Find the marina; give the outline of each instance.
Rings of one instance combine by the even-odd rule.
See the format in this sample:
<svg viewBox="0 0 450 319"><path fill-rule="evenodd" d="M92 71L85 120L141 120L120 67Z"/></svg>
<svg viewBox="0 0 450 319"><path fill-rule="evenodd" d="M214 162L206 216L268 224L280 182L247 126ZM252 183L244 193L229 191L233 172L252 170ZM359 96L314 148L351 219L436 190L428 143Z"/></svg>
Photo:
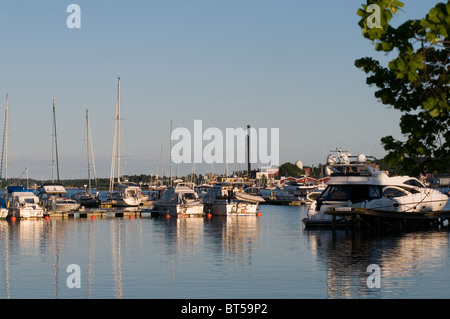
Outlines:
<svg viewBox="0 0 450 319"><path fill-rule="evenodd" d="M0 166L0 297L12 309L49 310L41 300L52 299L76 301L63 309L86 311L81 300L113 299L112 305L98 310L137 312L136 304L173 318L199 316L239 318L259 315L274 318L308 315L309 309L326 317L325 310L336 316L343 304L343 314L360 315L366 310L416 312L420 309L447 309L437 304L425 308L421 300L450 299L450 104L448 71L450 67L450 1L328 1L131 1L86 1L67 3L28 1L3 1L0 100L2 143ZM380 300L353 307L346 300L336 307L336 299ZM416 299L407 304L382 303L385 299Z"/></svg>

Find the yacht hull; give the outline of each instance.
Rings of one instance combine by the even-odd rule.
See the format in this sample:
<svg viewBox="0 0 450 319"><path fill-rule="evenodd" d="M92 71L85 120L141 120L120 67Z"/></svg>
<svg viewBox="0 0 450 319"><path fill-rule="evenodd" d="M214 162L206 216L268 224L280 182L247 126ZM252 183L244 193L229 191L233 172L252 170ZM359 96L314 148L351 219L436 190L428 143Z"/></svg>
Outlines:
<svg viewBox="0 0 450 319"><path fill-rule="evenodd" d="M152 211L154 213L160 214L158 215L162 216L166 216L167 214L171 216L182 216L184 215L188 216L192 215L203 216L204 214L204 208L203 204L191 205L176 205L167 204L163 205L155 205Z"/></svg>
<svg viewBox="0 0 450 319"><path fill-rule="evenodd" d="M44 210L42 209L34 209L30 208L18 209L14 208L9 210L8 215L9 217L24 218L42 218L44 215Z"/></svg>
<svg viewBox="0 0 450 319"><path fill-rule="evenodd" d="M238 202L234 203L223 203L209 204L205 204L205 212L213 215L224 216L234 216L241 215L239 216L251 215L255 215L257 211L258 205L257 203L253 204L254 203L243 203Z"/></svg>

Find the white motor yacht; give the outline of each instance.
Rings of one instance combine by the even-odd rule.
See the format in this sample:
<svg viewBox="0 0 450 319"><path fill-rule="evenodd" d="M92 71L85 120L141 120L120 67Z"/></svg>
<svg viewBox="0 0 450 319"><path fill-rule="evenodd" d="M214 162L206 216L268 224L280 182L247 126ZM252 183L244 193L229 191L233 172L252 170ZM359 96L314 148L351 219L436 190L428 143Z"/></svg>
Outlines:
<svg viewBox="0 0 450 319"><path fill-rule="evenodd" d="M222 184L217 184L212 187L204 197L205 212L214 215L255 215L260 202L264 202L264 199L260 196L254 195L244 192L242 186L235 183L226 182Z"/></svg>
<svg viewBox="0 0 450 319"><path fill-rule="evenodd" d="M108 195L108 201L111 201L113 204L113 206L126 207L135 207L140 205L142 200L141 188L137 184L131 183L120 183L116 185L115 190Z"/></svg>
<svg viewBox="0 0 450 319"><path fill-rule="evenodd" d="M274 191L273 196L275 196L276 200L281 201L288 201L290 202L297 201L303 204L309 203L308 193L309 194L317 190L317 187L313 185L309 185L301 184L294 182L289 183L291 184L286 185L282 188Z"/></svg>
<svg viewBox="0 0 450 319"><path fill-rule="evenodd" d="M42 205L49 213L53 212L58 213L64 213L78 210L81 205L74 200L65 196L66 192L65 188L61 185L52 183L50 184L45 184L39 189L38 198Z"/></svg>
<svg viewBox="0 0 450 319"><path fill-rule="evenodd" d="M198 194L195 190L195 184L191 183L180 183L175 186L169 187L164 193L153 205L152 213L156 213L160 215L166 215L168 214L172 216L192 215L202 216L204 215L203 208L204 208L202 200L198 195Z"/></svg>
<svg viewBox="0 0 450 319"><path fill-rule="evenodd" d="M399 213L410 212L433 212L442 210L448 201L448 196L437 190L425 187L418 179L408 176L397 176L391 177L368 163L366 157L362 154L358 155L356 163L350 163L351 154L345 154L339 149L339 159L332 155L328 156L327 170L331 177L325 189L310 206L306 217L302 221L307 225L324 225L332 223L332 216L325 213L331 209L365 208L378 211Z"/></svg>
<svg viewBox="0 0 450 319"><path fill-rule="evenodd" d="M39 203L39 199L33 192L28 190L22 186L8 186L7 189L6 201L6 205L8 210L8 217L25 218L42 218L44 215L44 209Z"/></svg>

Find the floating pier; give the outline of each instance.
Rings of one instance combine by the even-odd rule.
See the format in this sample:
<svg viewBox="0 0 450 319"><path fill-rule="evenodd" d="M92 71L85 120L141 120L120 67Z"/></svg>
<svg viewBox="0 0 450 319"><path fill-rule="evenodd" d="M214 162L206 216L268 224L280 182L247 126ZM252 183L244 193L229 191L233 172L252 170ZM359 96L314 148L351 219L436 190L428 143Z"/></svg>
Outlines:
<svg viewBox="0 0 450 319"><path fill-rule="evenodd" d="M302 201L298 201L280 200L273 199L267 198L263 198L266 200L263 202L258 203L261 205L286 205L293 206L308 205L309 203L310 202Z"/></svg>
<svg viewBox="0 0 450 319"><path fill-rule="evenodd" d="M352 227L361 228L379 229L394 228L405 230L412 227L419 228L435 227L444 226L445 221L450 222L450 210L431 212L390 212L361 208L336 208L324 213L332 216L332 220L329 226L334 227L343 226L348 228Z"/></svg>

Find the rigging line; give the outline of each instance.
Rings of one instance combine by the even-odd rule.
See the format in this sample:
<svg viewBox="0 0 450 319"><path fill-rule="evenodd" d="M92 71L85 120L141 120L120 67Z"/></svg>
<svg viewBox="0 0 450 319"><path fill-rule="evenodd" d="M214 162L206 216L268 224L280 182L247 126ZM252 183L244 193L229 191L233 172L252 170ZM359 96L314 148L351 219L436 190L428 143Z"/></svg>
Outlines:
<svg viewBox="0 0 450 319"><path fill-rule="evenodd" d="M95 166L95 161L93 147L92 139L92 135L90 125L90 121L88 121L89 138L90 142L90 148L92 160L93 172L94 176L95 188L98 188L97 181Z"/></svg>

